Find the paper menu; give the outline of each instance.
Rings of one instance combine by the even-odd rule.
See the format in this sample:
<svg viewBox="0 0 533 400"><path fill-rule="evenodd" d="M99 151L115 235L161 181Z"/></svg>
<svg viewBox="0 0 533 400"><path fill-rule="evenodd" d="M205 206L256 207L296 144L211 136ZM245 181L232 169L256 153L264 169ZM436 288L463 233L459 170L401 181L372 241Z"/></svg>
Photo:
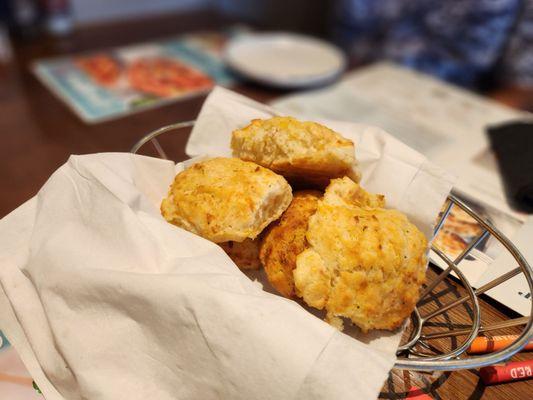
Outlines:
<svg viewBox="0 0 533 400"><path fill-rule="evenodd" d="M42 400L42 396L36 391L32 385L32 379L24 366L17 353L0 331L0 395L4 398L11 400Z"/></svg>
<svg viewBox="0 0 533 400"><path fill-rule="evenodd" d="M62 57L40 60L34 63L33 71L40 80L85 122L94 123L119 117L179 100L206 93L216 84L229 86L235 82L235 78L222 62L222 52L229 35L219 32L197 32L172 38Z"/></svg>
<svg viewBox="0 0 533 400"><path fill-rule="evenodd" d="M526 316L531 314L531 298L532 294L529 289L526 279L522 273L488 291L488 295L504 304L511 304L513 309L523 315ZM477 288L487 283L501 275L517 267L518 265L513 256L508 252L501 252L487 268L476 283ZM529 217L526 221L520 228L513 237L513 243L527 260L533 260L533 250L531 237L533 239L533 218Z"/></svg>

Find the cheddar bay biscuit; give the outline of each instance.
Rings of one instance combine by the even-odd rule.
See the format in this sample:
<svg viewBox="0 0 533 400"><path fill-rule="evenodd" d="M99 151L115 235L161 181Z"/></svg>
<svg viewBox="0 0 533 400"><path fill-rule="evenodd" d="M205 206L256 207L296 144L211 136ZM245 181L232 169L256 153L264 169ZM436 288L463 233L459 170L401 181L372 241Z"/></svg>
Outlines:
<svg viewBox="0 0 533 400"><path fill-rule="evenodd" d="M224 242L219 244L239 268L243 270L257 270L262 266L259 258L260 240L259 238L253 239L248 238L241 242L232 241Z"/></svg>
<svg viewBox="0 0 533 400"><path fill-rule="evenodd" d="M300 253L305 250L307 244L305 237L307 230L309 217L316 211L318 201L322 194L317 191L300 191L294 193L293 199L290 205L282 215L281 219L270 226L264 234L260 250L260 260L265 269L266 274L269 281L276 290L285 297L294 297L294 287L293 271L296 266L296 256Z"/></svg>
<svg viewBox="0 0 533 400"><path fill-rule="evenodd" d="M323 202L334 205L381 208L385 207L385 197L380 194L373 194L368 192L348 177L339 178L331 180L324 194Z"/></svg>
<svg viewBox="0 0 533 400"><path fill-rule="evenodd" d="M305 183L325 187L331 178L349 176L358 182L359 174L356 169L354 143L328 128L315 122L303 122L291 117L274 117L266 120L255 119L243 129L235 130L232 134L231 146L234 156L242 159L255 162L284 176L293 183Z"/></svg>
<svg viewBox="0 0 533 400"><path fill-rule="evenodd" d="M231 241L241 242L248 238L255 239L267 225L278 218L292 201L292 190L286 180L281 176L254 163L234 158L214 158L197 163L181 172L176 176L167 196L161 203L161 213L168 222L197 234L216 243Z"/></svg>
<svg viewBox="0 0 533 400"><path fill-rule="evenodd" d="M317 210L310 218L306 235L307 249L297 256L294 277L296 292L309 306L326 310L328 322L342 330L342 317L348 318L365 332L371 329L396 329L412 311L418 299L420 287L425 278L427 239L400 211L374 207L380 200L369 193L355 198L367 198L367 204L350 203L351 196L342 197L342 193L358 193L357 184L352 182L352 191L344 190L350 181L335 180L327 189L323 200L318 201Z"/></svg>

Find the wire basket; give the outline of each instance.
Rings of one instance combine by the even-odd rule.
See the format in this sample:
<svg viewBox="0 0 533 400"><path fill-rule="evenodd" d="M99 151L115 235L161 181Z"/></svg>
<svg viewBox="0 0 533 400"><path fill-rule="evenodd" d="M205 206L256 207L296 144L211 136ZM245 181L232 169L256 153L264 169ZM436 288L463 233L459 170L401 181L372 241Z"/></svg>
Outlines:
<svg viewBox="0 0 533 400"><path fill-rule="evenodd" d="M522 273L528 284L530 293L533 293L533 271L528 263L511 241L490 223L481 217L458 197L450 193L434 230L436 237L453 207L459 207L481 225L482 230L455 259L451 259L433 244L431 249L448 267L423 287L419 301L410 318L410 330L407 340L397 350L396 368L408 370L429 371L448 371L477 368L503 362L521 350L533 337L533 322L530 316L505 320L489 325L482 325L481 310L478 298L489 290ZM480 287L474 289L457 266L480 244L491 236L500 242L516 261L517 267ZM519 326L525 326L516 340L504 349L489 354L473 356L466 353L474 339L481 333ZM460 295L451 301L439 305L436 310L424 313L422 305L432 301L434 289L446 279L453 271L455 280L466 290L466 295ZM137 154L148 142L152 144L157 156L164 159L169 159L158 138L159 136L169 132L176 133L185 128L194 127L195 120L168 125L149 133L138 141L130 151ZM454 324L449 321L445 329L428 333L427 329L435 319L460 306L467 307L469 323L460 329L455 329ZM420 349L432 350L429 341L452 337L452 348L445 351L421 351ZM456 337L467 337L458 342ZM531 297L531 309L533 312L533 297Z"/></svg>

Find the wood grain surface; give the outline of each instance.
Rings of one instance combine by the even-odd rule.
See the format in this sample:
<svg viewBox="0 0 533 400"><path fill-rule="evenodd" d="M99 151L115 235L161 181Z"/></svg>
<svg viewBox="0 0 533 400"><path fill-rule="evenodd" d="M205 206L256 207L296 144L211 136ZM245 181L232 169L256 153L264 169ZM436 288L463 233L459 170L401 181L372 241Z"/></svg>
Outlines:
<svg viewBox="0 0 533 400"><path fill-rule="evenodd" d="M393 369L380 394L381 399L403 399L410 388L415 385L435 399L533 399L533 381L526 381L490 386L485 386L479 377L478 370L471 370L451 372L437 372L431 373L406 371ZM471 303L467 302L448 311L432 320L428 329L424 329L423 333L436 332L451 329L459 329L466 328L471 323L472 311ZM460 284L451 279L446 279L434 289L421 309L424 313L432 311L454 300L467 294ZM483 296L480 302L482 325L487 325L512 318L520 317L519 315ZM461 344L465 337L461 336L452 339L442 339L429 341L436 350L447 351ZM487 335L517 334L521 333L521 328L509 328L493 331ZM436 266L429 266L426 280L431 281L440 271ZM532 359L532 352L515 355L511 361L518 361ZM405 331L404 339L407 339L409 331Z"/></svg>
<svg viewBox="0 0 533 400"><path fill-rule="evenodd" d="M36 194L52 172L66 161L70 154L81 154L110 151L129 151L134 143L149 131L174 122L194 119L198 113L204 98L200 97L168 105L115 120L94 125L87 125L80 120L34 78L29 69L32 61L39 58L129 44L202 29L218 29L230 22L208 12L200 12L192 14L164 16L141 20L116 23L80 29L67 38L58 39L46 38L14 43L14 60L8 64L0 64L0 218ZM384 399L403 399L410 387L417 386L436 399L533 399L533 381L486 387L482 384L476 370L447 373L422 373L393 370L384 385L380 397ZM424 307L434 308L462 295L464 291L450 279L435 288L433 299ZM442 323L458 327L469 322L469 306L467 304L451 310L434 321L437 331ZM244 82L234 89L259 101L267 101L285 93L263 88ZM189 134L187 130L172 136L164 146L177 162L186 158L184 149ZM513 313L482 300L483 323L489 323L513 317ZM514 356L513 360L532 359L531 352ZM435 346L450 346L449 341L441 340ZM520 332L516 329L508 329L494 334ZM435 277L435 271L430 267L427 275Z"/></svg>

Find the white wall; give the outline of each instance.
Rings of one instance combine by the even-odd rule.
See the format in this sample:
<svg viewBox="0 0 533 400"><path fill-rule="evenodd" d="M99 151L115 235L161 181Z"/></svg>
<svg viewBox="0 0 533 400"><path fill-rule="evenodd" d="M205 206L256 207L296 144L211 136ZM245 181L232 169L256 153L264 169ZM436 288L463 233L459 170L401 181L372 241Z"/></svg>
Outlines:
<svg viewBox="0 0 533 400"><path fill-rule="evenodd" d="M161 14L169 12L189 11L206 7L213 3L209 0L70 0L71 4L74 21L79 24L94 23L108 20L112 20L132 18L137 18L152 14Z"/></svg>

